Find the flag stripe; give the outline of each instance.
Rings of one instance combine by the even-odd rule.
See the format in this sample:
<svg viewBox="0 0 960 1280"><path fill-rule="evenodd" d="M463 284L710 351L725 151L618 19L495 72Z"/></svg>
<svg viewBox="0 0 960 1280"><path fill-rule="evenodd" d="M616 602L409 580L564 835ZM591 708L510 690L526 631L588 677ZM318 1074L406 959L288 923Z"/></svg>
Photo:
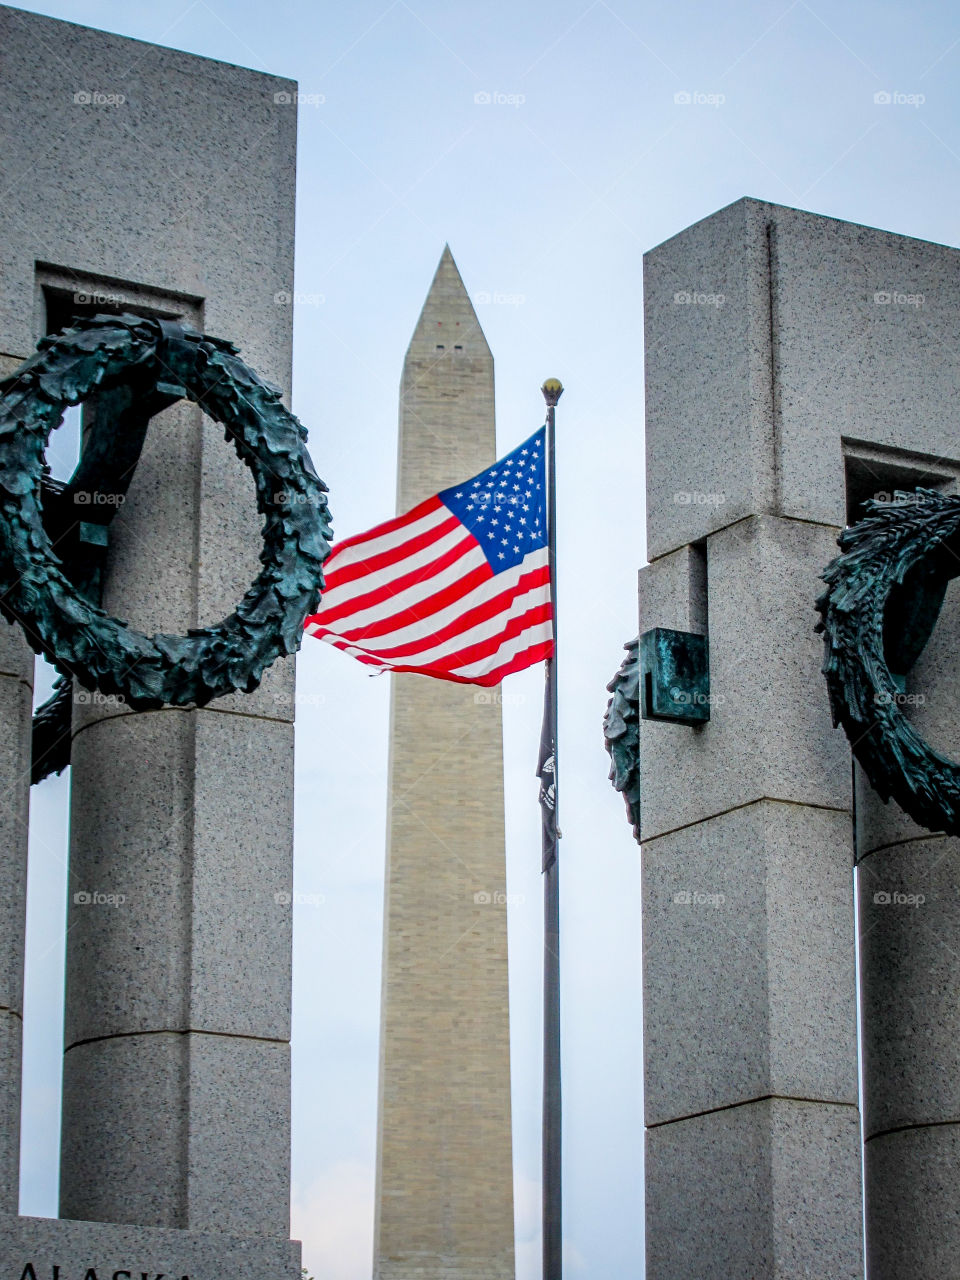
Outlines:
<svg viewBox="0 0 960 1280"><path fill-rule="evenodd" d="M328 642L367 665L384 670L427 675L453 682L491 686L499 683L506 675L523 669L551 656L553 651L552 634L550 639L538 641L520 649L505 662L482 675L462 675L442 669L412 664L387 664L374 657L333 640Z"/></svg>
<svg viewBox="0 0 960 1280"><path fill-rule="evenodd" d="M397 643L412 631L424 631L423 627L402 628L385 636L371 640L360 630L359 634L342 632L340 637L349 643L379 657L392 660L417 656L420 661L433 663L445 654L505 633L505 621L526 615L531 610L546 606L549 614L549 574L547 569L545 582L523 582L510 591L504 592L475 605L472 609L458 610L458 617L443 627L427 631L415 638ZM322 630L314 633L323 637Z"/></svg>
<svg viewBox="0 0 960 1280"><path fill-rule="evenodd" d="M432 587L439 584L447 585L458 581L463 575L468 561L478 568L484 567L485 560L474 539L461 531L459 542L425 565L421 565L410 572L399 574L369 591L323 610L325 622L329 625L349 614L358 622L372 613L381 618L386 608L396 611L415 607L419 601L432 594Z"/></svg>
<svg viewBox="0 0 960 1280"><path fill-rule="evenodd" d="M536 632L539 625L545 622L549 625L551 612L549 602L541 602L522 613L512 615L497 628L474 636L461 636L459 640L468 642L455 648L447 644L420 654L419 659L424 665L459 672L470 665L486 666L486 659L502 654L505 643L522 636L527 632Z"/></svg>
<svg viewBox="0 0 960 1280"><path fill-rule="evenodd" d="M426 500L405 514L335 546L324 569L327 582L320 610L306 621L308 632L373 668L425 674L444 680L488 686L552 654L552 608L546 526L545 434L543 428L521 446L476 477Z"/></svg>
<svg viewBox="0 0 960 1280"><path fill-rule="evenodd" d="M389 658L408 657L417 652L432 658L437 647L453 639L480 639L495 633L505 620L503 615L518 615L539 604L549 602L549 577L545 583L525 581L509 591L489 594L496 581L485 584L454 609L444 611L445 616L455 615L442 626L431 620L426 623L417 623L373 639L362 634L348 638L372 651Z"/></svg>
<svg viewBox="0 0 960 1280"><path fill-rule="evenodd" d="M427 556L431 548L454 533L463 536L463 527L454 515L448 514L447 518L431 524L413 537L405 538L391 547L373 553L369 552L362 558L342 565L335 559L331 568L329 558L324 573L328 594L366 576L379 574L418 553ZM379 538L378 545L382 545L386 540Z"/></svg>
<svg viewBox="0 0 960 1280"><path fill-rule="evenodd" d="M489 597L503 585L508 586L518 581L526 567L531 571L547 563L547 550L543 548L530 553L521 565L497 575L492 574L488 564L484 562L479 567L471 569L462 580L445 585L442 590L430 595L425 585L423 597L390 616L375 615L380 620L372 622L367 617L359 629L367 638L390 635L401 626L413 625L433 619L438 626L444 624L451 610L464 607L463 602L469 598L476 602ZM340 635L344 631L339 625L336 629Z"/></svg>
<svg viewBox="0 0 960 1280"><path fill-rule="evenodd" d="M536 564L537 553L533 553L524 564L507 573L492 576L483 568L454 584L446 591L427 596L416 606L381 619L378 623L348 628L340 624L330 630L349 640L377 641L368 646L377 649L418 639L428 640L445 631L459 619L464 623L481 620L476 611L483 610L485 616L491 616L517 599L518 595L550 580L545 550L542 563ZM315 628L315 635L325 628Z"/></svg>
<svg viewBox="0 0 960 1280"><path fill-rule="evenodd" d="M407 528L410 536L447 517L448 512L439 496L434 495L403 515L384 522L365 533L342 540L335 545L327 561L339 559L341 563L351 563L395 544L397 531ZM410 526L420 526L415 529Z"/></svg>
<svg viewBox="0 0 960 1280"><path fill-rule="evenodd" d="M515 635L510 635L506 642L496 654L478 655L479 660L471 665L466 666L459 664L454 668L452 664L447 669L456 671L460 676L469 679L474 676L488 673L493 665L492 658L505 658L510 660L527 647L531 642L552 643L552 619L540 620L538 625L534 625Z"/></svg>
<svg viewBox="0 0 960 1280"><path fill-rule="evenodd" d="M507 675L521 670L551 656L553 651L553 642L552 637L548 640L535 642L523 649L519 649L509 660L481 675L463 675L439 669L435 670L412 665L401 665L388 668L395 671L424 674L458 683L474 684L488 687L498 684Z"/></svg>
<svg viewBox="0 0 960 1280"><path fill-rule="evenodd" d="M448 605L461 601L466 593L491 580L489 566L485 563L474 563L462 579L453 581L431 595L426 587L422 587L422 595L406 605L396 613L385 616L382 610L373 609L364 615L357 615L350 620L355 622L363 618L359 629L368 637L390 634L399 627L423 620L440 611ZM326 623L326 614L317 615L322 626ZM334 628L339 635L344 630L340 624ZM482 554L478 553L477 559L482 561Z"/></svg>
<svg viewBox="0 0 960 1280"><path fill-rule="evenodd" d="M429 566L453 548L459 548L467 535L459 522L454 517L452 527L441 532L442 526L438 526L437 536L423 535L431 540L424 546L418 537L416 546L396 550L394 562L387 567L367 572L364 565L348 567L360 569L362 575L344 583L335 582L324 596L329 608L339 608L345 601L361 599L379 588L396 584L399 578L417 569Z"/></svg>

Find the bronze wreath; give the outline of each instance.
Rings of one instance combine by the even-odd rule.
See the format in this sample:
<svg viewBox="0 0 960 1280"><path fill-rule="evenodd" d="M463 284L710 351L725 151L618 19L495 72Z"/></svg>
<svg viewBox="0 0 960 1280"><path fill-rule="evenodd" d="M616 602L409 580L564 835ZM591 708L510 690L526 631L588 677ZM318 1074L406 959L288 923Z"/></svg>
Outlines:
<svg viewBox="0 0 960 1280"><path fill-rule="evenodd" d="M825 644L824 672L829 691L834 723L843 725L855 756L885 803L891 796L918 823L932 830L960 835L960 766L930 747L904 715L902 679L922 651L936 622L948 581L960 573L960 498L921 488L914 493L896 493L893 503L867 502L867 517L840 535L841 554L822 573L828 588L816 602Z"/></svg>
<svg viewBox="0 0 960 1280"><path fill-rule="evenodd" d="M321 566L329 550L330 529L325 487L314 471L305 447L306 431L280 401L280 391L264 382L238 358L236 346L162 320L101 314L38 344L38 353L0 383L0 611L8 621L20 623L32 648L87 689L120 696L134 709L203 704L235 690L252 691L275 658L297 650L306 617L316 609L322 586ZM224 426L226 436L255 477L258 509L264 518L260 572L233 613L214 626L192 630L186 635L144 635L107 613L71 581L45 527L42 493L54 488L45 478L44 450L51 431L59 424L65 408L96 394L118 411L114 422L96 422L93 455L131 448L123 430L135 437L134 463L150 415L185 396ZM90 466L87 450L66 492Z"/></svg>
<svg viewBox="0 0 960 1280"><path fill-rule="evenodd" d="M624 645L627 654L615 676L606 687L611 694L603 721L604 742L611 759L609 777L614 788L623 795L628 818L638 843L640 839L640 803L641 797L639 757L640 684L639 637Z"/></svg>

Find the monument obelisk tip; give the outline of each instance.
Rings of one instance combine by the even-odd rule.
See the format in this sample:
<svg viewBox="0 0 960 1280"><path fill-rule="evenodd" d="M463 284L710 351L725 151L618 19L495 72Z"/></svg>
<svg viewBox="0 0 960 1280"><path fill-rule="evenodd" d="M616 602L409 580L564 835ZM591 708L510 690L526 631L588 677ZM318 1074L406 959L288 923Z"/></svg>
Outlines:
<svg viewBox="0 0 960 1280"><path fill-rule="evenodd" d="M431 368L438 359L446 360L458 357L493 360L474 307L474 302L467 290L449 245L445 244L412 336L407 353L407 361L427 360ZM490 300L480 291L475 296L478 303Z"/></svg>

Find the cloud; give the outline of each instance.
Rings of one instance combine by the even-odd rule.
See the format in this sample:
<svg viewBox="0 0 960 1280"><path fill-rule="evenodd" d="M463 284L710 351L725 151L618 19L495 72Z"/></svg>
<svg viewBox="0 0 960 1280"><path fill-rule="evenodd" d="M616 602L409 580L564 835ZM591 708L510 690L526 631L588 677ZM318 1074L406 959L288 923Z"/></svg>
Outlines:
<svg viewBox="0 0 960 1280"><path fill-rule="evenodd" d="M375 1172L374 1167L358 1160L345 1160L332 1165L300 1192L295 1189L292 1206L292 1236L303 1241L303 1263L309 1275L321 1280L369 1280L372 1273L373 1215Z"/></svg>
<svg viewBox="0 0 960 1280"><path fill-rule="evenodd" d="M540 1280L542 1267L541 1223L541 1188L537 1179L515 1170L514 1183L516 1266L516 1280Z"/></svg>
<svg viewBox="0 0 960 1280"><path fill-rule="evenodd" d="M538 1180L517 1172L514 1178L516 1258L516 1280L540 1280L542 1271L541 1209L541 1188ZM585 1259L577 1245L568 1237L563 1240L563 1270L574 1276L585 1276L587 1272Z"/></svg>

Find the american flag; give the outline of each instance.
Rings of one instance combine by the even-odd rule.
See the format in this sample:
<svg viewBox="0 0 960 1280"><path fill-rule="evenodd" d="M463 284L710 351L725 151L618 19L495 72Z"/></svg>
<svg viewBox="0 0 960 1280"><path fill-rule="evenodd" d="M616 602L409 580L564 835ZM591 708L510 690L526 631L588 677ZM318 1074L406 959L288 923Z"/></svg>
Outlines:
<svg viewBox="0 0 960 1280"><path fill-rule="evenodd" d="M475 477L425 500L407 513L335 545L324 566L325 589L320 610L307 619L306 631L379 669L420 673L451 681L488 686L553 654L553 635L546 506L545 427L518 448Z"/></svg>

